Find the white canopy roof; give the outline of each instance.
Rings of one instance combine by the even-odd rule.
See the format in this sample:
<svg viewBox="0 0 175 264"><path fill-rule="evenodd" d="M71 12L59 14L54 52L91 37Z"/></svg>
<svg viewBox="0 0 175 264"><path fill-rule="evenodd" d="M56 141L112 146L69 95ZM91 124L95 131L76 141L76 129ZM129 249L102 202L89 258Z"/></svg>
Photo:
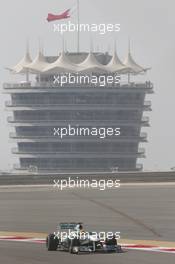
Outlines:
<svg viewBox="0 0 175 264"><path fill-rule="evenodd" d="M129 51L127 56L124 62L124 64L128 69L128 73L138 74L146 71L147 70L149 69L144 68L136 63L132 56L130 51Z"/></svg>
<svg viewBox="0 0 175 264"><path fill-rule="evenodd" d="M49 65L50 65L46 60L46 59L43 54L43 52L39 51L36 57L32 63L28 64L25 68L27 68L30 72L35 73L40 73Z"/></svg>
<svg viewBox="0 0 175 264"><path fill-rule="evenodd" d="M107 72L107 70L105 66L98 62L93 53L92 54L91 50L87 57L82 63L78 64L78 72L90 72L103 73Z"/></svg>
<svg viewBox="0 0 175 264"><path fill-rule="evenodd" d="M32 62L28 49L27 50L25 55L21 61L12 68L8 69L14 73L26 73L30 72L35 74L40 73L46 74L67 73L85 73L89 74L94 73L100 74L109 73L130 74L128 73L135 74L139 74L144 72L148 70L148 68L145 68L137 64L133 58L130 51L130 47L129 46L128 54L123 64L116 53L116 48L114 48L114 52L112 57L109 63L105 65L99 62L96 58L95 54L91 50L83 62L79 63L74 63L69 59L69 55L63 51L61 53L54 63L48 63L41 50L40 49L36 57Z"/></svg>
<svg viewBox="0 0 175 264"><path fill-rule="evenodd" d="M27 66L32 62L29 52L27 51L25 55L20 62L15 65L15 66L9 69L11 71L14 73L25 73L29 70L26 69L26 65Z"/></svg>
<svg viewBox="0 0 175 264"><path fill-rule="evenodd" d="M109 72L113 72L114 74L114 72L121 73L126 73L128 70L127 66L124 65L119 58L115 49L112 57L110 61L106 66L106 70Z"/></svg>
<svg viewBox="0 0 175 264"><path fill-rule="evenodd" d="M55 62L51 63L44 69L43 70L42 72L55 73L59 72L61 73L65 72L66 73L73 72L77 72L77 67L78 69L77 65L71 62L66 55L64 51L63 51Z"/></svg>

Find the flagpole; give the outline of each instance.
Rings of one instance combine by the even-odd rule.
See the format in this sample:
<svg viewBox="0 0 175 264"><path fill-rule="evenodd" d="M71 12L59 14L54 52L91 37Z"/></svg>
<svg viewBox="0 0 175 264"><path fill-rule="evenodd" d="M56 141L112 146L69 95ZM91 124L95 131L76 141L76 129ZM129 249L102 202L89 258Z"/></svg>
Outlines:
<svg viewBox="0 0 175 264"><path fill-rule="evenodd" d="M29 55L29 40L27 37L26 46L26 55ZM29 69L26 68L26 82L29 82Z"/></svg>
<svg viewBox="0 0 175 264"><path fill-rule="evenodd" d="M77 0L77 22L78 26L77 39L77 51L79 54L80 50L80 30L79 29L80 21L79 6L79 0Z"/></svg>

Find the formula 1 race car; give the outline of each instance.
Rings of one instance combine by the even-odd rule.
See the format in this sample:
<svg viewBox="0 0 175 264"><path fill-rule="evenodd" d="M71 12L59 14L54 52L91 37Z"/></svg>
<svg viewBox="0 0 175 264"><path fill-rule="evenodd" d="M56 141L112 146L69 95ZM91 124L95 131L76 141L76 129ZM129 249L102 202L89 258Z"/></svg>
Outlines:
<svg viewBox="0 0 175 264"><path fill-rule="evenodd" d="M123 252L121 246L117 244L117 240L114 236L110 238L105 238L107 239L103 240L99 237L97 233L94 237L94 233L96 232L84 232L83 228L82 223L60 223L58 229L57 227L57 232L48 235L46 239L46 248L50 251L57 251L55 250L71 252L69 253L73 254L86 253L93 253L97 252L106 253L112 252L121 253Z"/></svg>

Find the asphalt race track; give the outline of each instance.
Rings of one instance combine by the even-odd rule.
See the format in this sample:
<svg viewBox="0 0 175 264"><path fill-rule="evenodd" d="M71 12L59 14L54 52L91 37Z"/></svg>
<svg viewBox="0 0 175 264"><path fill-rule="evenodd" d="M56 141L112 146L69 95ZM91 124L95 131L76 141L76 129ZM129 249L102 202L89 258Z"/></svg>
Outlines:
<svg viewBox="0 0 175 264"><path fill-rule="evenodd" d="M0 237L13 235L39 238L44 238L46 233L54 232L58 222L81 221L85 224L85 229L88 230L121 232L121 244L128 244L152 245L175 248L175 186L172 182L171 184L148 184L144 186L143 184L123 185L119 188L102 191L93 189L73 189L61 191L52 186L48 187L0 187ZM19 264L62 263L108 263L135 264L135 263L148 264L175 264L175 253L152 252L149 248L142 251L135 249L127 249L125 253L121 254L113 254L71 255L68 253L58 252L48 252L43 243L36 243L21 241L8 241L0 240L0 263L12 264Z"/></svg>

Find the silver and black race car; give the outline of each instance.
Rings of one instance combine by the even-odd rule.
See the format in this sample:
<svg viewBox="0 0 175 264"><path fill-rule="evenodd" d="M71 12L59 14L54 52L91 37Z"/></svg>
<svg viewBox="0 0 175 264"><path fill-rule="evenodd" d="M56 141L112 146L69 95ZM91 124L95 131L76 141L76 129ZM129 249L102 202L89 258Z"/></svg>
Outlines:
<svg viewBox="0 0 175 264"><path fill-rule="evenodd" d="M102 240L101 239L97 234L94 236L94 232L84 232L82 223L60 223L58 229L57 227L57 232L48 235L46 239L46 246L49 252L50 251L56 251L56 250L69 252L73 254L85 253L97 253L95 252L107 253L112 252L121 253L123 252L121 246L117 244L117 240L115 236Z"/></svg>

